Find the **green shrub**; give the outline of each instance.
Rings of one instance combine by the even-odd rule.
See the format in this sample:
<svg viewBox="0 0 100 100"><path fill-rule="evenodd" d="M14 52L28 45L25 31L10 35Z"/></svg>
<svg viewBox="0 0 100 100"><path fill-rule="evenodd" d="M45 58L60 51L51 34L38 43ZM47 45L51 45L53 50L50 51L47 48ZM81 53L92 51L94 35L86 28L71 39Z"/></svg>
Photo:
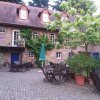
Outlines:
<svg viewBox="0 0 100 100"><path fill-rule="evenodd" d="M97 62L95 58L94 60L94 58L89 56L90 55L82 54L76 54L75 56L67 59L66 62L70 67L71 71L78 75L87 76L88 76L88 75L91 70L91 68L97 66ZM99 65L99 64L98 63L98 65Z"/></svg>

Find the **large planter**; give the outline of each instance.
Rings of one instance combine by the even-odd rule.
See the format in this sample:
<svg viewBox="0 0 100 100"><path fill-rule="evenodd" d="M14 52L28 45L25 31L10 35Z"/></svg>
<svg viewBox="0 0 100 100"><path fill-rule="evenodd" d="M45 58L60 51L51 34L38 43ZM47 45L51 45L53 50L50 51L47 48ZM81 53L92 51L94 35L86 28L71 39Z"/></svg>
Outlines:
<svg viewBox="0 0 100 100"><path fill-rule="evenodd" d="M82 86L84 85L85 81L85 77L83 76L75 75L75 80L77 85Z"/></svg>

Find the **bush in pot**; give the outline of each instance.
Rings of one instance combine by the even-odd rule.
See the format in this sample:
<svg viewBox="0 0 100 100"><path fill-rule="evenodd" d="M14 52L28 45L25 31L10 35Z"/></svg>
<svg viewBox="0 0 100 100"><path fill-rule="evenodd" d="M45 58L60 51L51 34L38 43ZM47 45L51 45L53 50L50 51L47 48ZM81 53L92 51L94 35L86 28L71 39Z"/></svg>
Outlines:
<svg viewBox="0 0 100 100"><path fill-rule="evenodd" d="M70 67L70 70L75 73L75 79L77 84L80 85L84 85L85 77L87 77L89 73L90 72L92 67L95 66L96 63L95 62L96 60L88 55L86 54L76 54L76 55L68 59L66 62Z"/></svg>

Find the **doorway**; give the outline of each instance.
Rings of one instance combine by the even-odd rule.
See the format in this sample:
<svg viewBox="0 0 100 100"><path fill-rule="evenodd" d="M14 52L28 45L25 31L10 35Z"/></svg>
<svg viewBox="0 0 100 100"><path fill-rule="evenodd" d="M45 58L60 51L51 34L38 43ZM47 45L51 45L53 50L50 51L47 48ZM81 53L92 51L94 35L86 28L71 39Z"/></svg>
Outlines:
<svg viewBox="0 0 100 100"><path fill-rule="evenodd" d="M19 52L12 52L11 55L11 64L14 63L20 63L19 54Z"/></svg>

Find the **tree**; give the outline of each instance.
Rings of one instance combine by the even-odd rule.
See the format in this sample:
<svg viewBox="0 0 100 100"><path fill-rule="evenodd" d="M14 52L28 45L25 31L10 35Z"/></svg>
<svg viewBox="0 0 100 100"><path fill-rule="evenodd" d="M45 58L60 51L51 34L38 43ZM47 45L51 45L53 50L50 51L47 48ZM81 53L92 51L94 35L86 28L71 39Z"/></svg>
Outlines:
<svg viewBox="0 0 100 100"><path fill-rule="evenodd" d="M29 2L29 5L37 7L46 8L44 7L48 8L49 4L49 0L32 0L32 2Z"/></svg>
<svg viewBox="0 0 100 100"><path fill-rule="evenodd" d="M78 13L87 14L93 14L96 10L96 6L95 6L93 1L91 0L68 0L68 1L61 4L60 6L62 10L68 11L70 8L75 9L76 9L77 14Z"/></svg>
<svg viewBox="0 0 100 100"><path fill-rule="evenodd" d="M86 0L88 1L88 4L84 4L86 5L84 9L82 8L81 7L81 3L78 3L78 7L77 8L77 4L76 4L75 8L73 4L73 7L69 4L72 3L72 0L71 0L68 2L62 3L61 8L66 11L67 11L67 15L68 13L70 17L73 16L74 16L74 21L71 21L69 17L69 20L61 20L61 16L57 13L55 15L55 20L49 23L48 28L53 31L54 30L58 29L59 31L59 33L57 34L61 35L60 38L61 38L61 37L62 35L62 39L61 39L60 40L62 40L62 44L62 45L66 46L66 45L71 47L76 46L80 46L84 45L85 51L88 52L88 46L96 44L99 42L100 42L100 18L98 18L94 16L90 15L93 14L88 11L92 10L96 10L91 9L92 5L91 4L90 6L91 2L92 1ZM75 3L76 2L78 0L74 0ZM87 1L85 0L82 0L86 3L85 1ZM78 8L79 7L81 8ZM59 38L58 40L59 41Z"/></svg>
<svg viewBox="0 0 100 100"><path fill-rule="evenodd" d="M61 11L62 9L60 7L61 3L65 1L68 1L66 0L56 0L55 2L54 0L54 5L52 5L50 6L54 9L52 10L57 10Z"/></svg>
<svg viewBox="0 0 100 100"><path fill-rule="evenodd" d="M3 1L16 3L22 3L22 0L0 0Z"/></svg>
<svg viewBox="0 0 100 100"><path fill-rule="evenodd" d="M96 17L88 15L86 15L82 17L80 16L81 17L77 18L76 24L75 22L76 25L76 29L77 29L79 33L78 32L79 36L77 37L79 37L81 44L83 44L85 48L85 51L88 52L88 47L91 45L95 45L100 42L100 31L99 26L100 28L100 18L96 18Z"/></svg>
<svg viewBox="0 0 100 100"><path fill-rule="evenodd" d="M95 18L100 18L100 14L99 14L95 16L97 17Z"/></svg>
<svg viewBox="0 0 100 100"><path fill-rule="evenodd" d="M39 61L39 57L41 45L44 44L46 49L46 51L52 50L53 49L55 45L51 42L45 34L42 35L36 38L32 38L32 33L31 35L32 31L29 29L23 29L21 33L21 35L25 40L26 46L29 50L34 52L34 55L37 62Z"/></svg>

